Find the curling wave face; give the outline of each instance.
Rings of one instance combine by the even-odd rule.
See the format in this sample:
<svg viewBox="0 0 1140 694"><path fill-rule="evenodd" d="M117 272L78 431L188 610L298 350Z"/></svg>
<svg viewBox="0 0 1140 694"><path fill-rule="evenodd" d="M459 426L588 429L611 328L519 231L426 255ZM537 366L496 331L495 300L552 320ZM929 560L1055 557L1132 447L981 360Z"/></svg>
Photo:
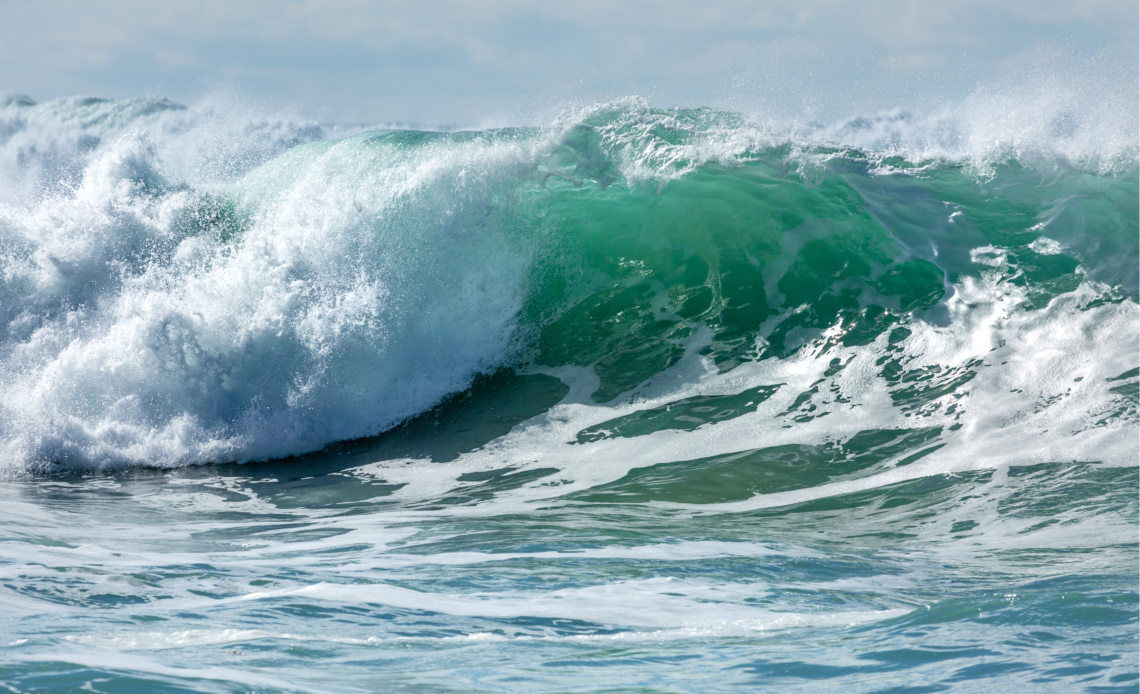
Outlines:
<svg viewBox="0 0 1140 694"><path fill-rule="evenodd" d="M1121 463L1136 459L1137 173L1135 142L1102 122L1075 118L1064 104L1017 130L980 131L977 120L919 119L893 112L825 128L779 127L721 111L652 110L637 98L591 107L549 127L478 132L338 131L303 122L251 118L157 100L70 99L42 104L11 98L0 113L0 166L6 186L0 205L0 456L7 471L246 461L300 455L339 441L376 435L428 410L498 368L556 376L571 390L541 421L543 449L573 469L574 488L606 482L573 462L583 452L637 446L640 465L742 453L765 444L814 445L880 431L925 431L891 459L981 455L1053 460L1096 448L1101 460ZM608 465L604 477L618 479L621 465ZM507 436L499 453L520 445Z"/></svg>

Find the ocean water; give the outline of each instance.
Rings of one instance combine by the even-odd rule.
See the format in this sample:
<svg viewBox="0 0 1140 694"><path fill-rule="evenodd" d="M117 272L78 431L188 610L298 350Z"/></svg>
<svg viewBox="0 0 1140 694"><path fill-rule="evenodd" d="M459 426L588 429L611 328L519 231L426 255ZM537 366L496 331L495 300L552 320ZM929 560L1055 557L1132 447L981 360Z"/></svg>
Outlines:
<svg viewBox="0 0 1140 694"><path fill-rule="evenodd" d="M549 126L438 132L330 125L208 102L188 107L163 99L7 99L0 112L0 683L12 692L499 692L980 691L1135 692L1140 684L1140 464L1140 187L1136 108L1057 95L982 94L938 113L881 112L829 124L775 121L712 109L655 109L636 97L567 111Z"/></svg>

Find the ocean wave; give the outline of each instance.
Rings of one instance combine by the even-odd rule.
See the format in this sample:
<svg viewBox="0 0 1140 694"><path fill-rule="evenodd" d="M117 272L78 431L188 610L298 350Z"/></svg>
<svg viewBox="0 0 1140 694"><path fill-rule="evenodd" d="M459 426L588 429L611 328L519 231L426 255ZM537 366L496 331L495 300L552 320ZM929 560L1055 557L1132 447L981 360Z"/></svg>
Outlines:
<svg viewBox="0 0 1140 694"><path fill-rule="evenodd" d="M914 421L950 431L1001 401L997 386L983 395L975 385L1005 378L1038 392L1041 404L1009 403L1007 421L988 421L987 431L1009 430L1035 406L1100 414L1068 421L1062 437L1094 428L1135 430L1134 382L1138 241L1136 117L1085 109L1073 95L999 97L980 93L964 106L921 117L895 111L831 125L773 123L711 109L653 109L637 97L581 109L546 127L451 133L350 129L151 99L8 100L0 111L0 323L0 457L7 472L261 460L307 453L334 442L376 435L430 409L482 375L507 367L552 374L588 390L565 401L584 410L550 445L614 447L621 417L637 417L639 433L666 442L680 426L704 450L711 433L759 418L794 430L806 446L813 420L829 414L831 434L869 430L858 404L885 430ZM1074 377L1041 346L1050 334L1074 330L1107 337L1073 344ZM765 406L717 401L760 387L780 388ZM1049 363L1039 379L985 361L994 349L1031 372ZM644 412L682 402L689 421ZM736 436L723 453L755 448Z"/></svg>

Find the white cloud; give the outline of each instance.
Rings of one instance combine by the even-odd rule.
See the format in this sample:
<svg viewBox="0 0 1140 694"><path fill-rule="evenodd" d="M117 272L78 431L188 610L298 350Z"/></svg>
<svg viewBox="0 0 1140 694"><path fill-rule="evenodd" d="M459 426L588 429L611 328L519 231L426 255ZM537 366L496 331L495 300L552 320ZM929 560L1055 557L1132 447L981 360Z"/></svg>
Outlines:
<svg viewBox="0 0 1140 694"><path fill-rule="evenodd" d="M782 3L728 0L712 3L636 0L581 0L573 4L520 0L471 3L431 0L379 3L351 0L243 1L202 0L181 3L6 0L0 3L0 91L21 91L41 99L83 92L122 96L155 92L186 101L223 86L256 96L324 107L329 115L360 119L471 120L502 111L524 117L560 102L609 98L625 93L651 94L659 103L747 104L748 100L783 101L783 109L801 108L808 100L826 111L891 107L903 100L943 98L971 89L980 80L993 78L995 68L1016 69L1027 53L1110 51L1136 63L1138 8L1134 0L1037 0L877 1L804 0Z"/></svg>

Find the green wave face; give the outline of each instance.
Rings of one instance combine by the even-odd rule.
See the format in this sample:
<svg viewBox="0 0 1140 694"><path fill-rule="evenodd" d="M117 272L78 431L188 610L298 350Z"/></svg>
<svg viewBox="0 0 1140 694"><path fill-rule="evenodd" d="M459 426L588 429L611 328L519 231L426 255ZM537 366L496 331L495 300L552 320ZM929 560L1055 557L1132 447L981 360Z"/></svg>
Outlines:
<svg viewBox="0 0 1140 694"><path fill-rule="evenodd" d="M731 162L684 160L684 141L707 139L709 133L651 130L635 143L609 144L617 136L604 125L587 125L571 130L541 167L544 187L526 201L545 228L557 228L556 251L547 257L538 292L528 308L541 329L535 351L537 364L592 366L601 381L592 400L606 403L676 364L687 352L706 356L723 373L747 361L784 358L823 339L820 351L869 344L892 331L900 340L912 320L944 325L950 319L944 306L962 280L1000 273L995 282L1025 289L1021 310L1034 311L1091 279L1104 286L1108 301L1137 297L1137 177L1135 169L1107 178L1062 165L1045 172L1010 161L983 170L961 163L907 161L830 148L759 147L738 152ZM647 168L653 167L640 181L623 174ZM633 154L651 153L631 165Z"/></svg>

